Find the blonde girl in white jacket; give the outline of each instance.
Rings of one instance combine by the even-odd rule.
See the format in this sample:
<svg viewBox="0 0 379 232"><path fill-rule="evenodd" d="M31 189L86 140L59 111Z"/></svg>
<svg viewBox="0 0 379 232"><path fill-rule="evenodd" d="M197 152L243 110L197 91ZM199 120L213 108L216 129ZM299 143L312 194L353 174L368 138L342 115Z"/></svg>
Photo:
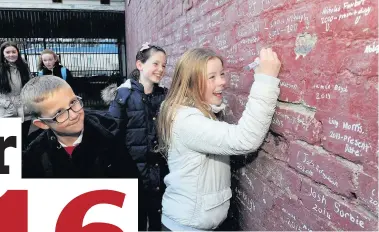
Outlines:
<svg viewBox="0 0 379 232"><path fill-rule="evenodd" d="M158 129L160 137L160 149L167 154L170 173L164 179L167 188L163 197L162 231L171 231L211 230L215 229L226 219L232 193L230 187L231 178L229 156L247 154L258 149L262 143L269 128L275 109L279 92L279 79L276 78L279 72L281 64L276 53L269 48L260 50L260 64L254 75L255 80L252 86L246 106L242 116L237 125L230 124L218 120L216 114L223 109L222 96L226 84L222 58L209 49L202 48L188 50L177 63L170 89L165 101L162 105L158 123Z"/></svg>

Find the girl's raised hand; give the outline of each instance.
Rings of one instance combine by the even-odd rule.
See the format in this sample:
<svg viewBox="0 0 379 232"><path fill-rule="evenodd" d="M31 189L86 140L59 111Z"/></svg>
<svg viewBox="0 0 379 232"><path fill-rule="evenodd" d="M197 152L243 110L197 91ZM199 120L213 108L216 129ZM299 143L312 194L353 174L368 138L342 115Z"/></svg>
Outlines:
<svg viewBox="0 0 379 232"><path fill-rule="evenodd" d="M270 48L262 48L260 52L260 63L255 72L255 73L260 74L265 74L273 77L277 77L280 70L281 64L280 60L278 58L276 53Z"/></svg>

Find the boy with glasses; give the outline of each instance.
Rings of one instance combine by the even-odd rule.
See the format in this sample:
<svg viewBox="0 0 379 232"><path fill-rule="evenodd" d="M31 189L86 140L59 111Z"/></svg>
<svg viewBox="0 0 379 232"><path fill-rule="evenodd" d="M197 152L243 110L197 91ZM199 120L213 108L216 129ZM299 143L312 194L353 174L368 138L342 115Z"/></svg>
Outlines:
<svg viewBox="0 0 379 232"><path fill-rule="evenodd" d="M115 135L117 128L117 123L111 118L106 117L93 112L84 110L82 99L74 94L70 86L61 78L53 76L40 76L32 79L24 86L21 93L21 97L25 111L32 115L32 120L34 125L45 130L35 140L31 142L23 154L22 178L104 178L109 177L138 178L138 171L135 163L128 154L122 144L116 139Z"/></svg>
<svg viewBox="0 0 379 232"><path fill-rule="evenodd" d="M123 142L116 137L118 125L114 119L91 111L84 110L82 99L74 94L73 90L61 77L51 76L39 76L32 79L24 86L21 92L21 100L24 106L24 110L32 115L33 125L45 130L36 139L32 141L23 153L22 162L22 178L139 178L139 195L138 200L140 205L144 199L142 188L143 187L136 164L128 153ZM144 208L138 208L138 227L140 231L147 229Z"/></svg>

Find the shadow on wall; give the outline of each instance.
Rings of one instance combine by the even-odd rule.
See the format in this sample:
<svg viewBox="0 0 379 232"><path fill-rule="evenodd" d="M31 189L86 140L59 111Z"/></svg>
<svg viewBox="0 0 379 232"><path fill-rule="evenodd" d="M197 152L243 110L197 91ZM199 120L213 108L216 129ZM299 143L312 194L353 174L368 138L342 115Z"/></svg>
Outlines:
<svg viewBox="0 0 379 232"><path fill-rule="evenodd" d="M231 163L232 180L231 184L231 188L234 192L241 184L238 175L238 171L244 168L253 162L258 156L258 151L247 155L236 156L232 156L230 161ZM228 217L220 226L216 231L239 231L242 229L239 225L240 220L243 215L240 204L237 202L234 196L231 200L231 205L228 213Z"/></svg>

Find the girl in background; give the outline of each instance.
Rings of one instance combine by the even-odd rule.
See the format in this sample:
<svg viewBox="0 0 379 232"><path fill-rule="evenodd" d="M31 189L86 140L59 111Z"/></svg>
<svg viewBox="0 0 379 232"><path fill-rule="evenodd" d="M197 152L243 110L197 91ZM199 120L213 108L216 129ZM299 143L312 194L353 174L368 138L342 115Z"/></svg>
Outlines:
<svg viewBox="0 0 379 232"><path fill-rule="evenodd" d="M140 198L143 194L142 206L140 203L139 208L144 207L147 213L148 227L148 231L159 231L161 228L161 205L162 197L165 187L163 180L164 176L168 173L167 163L162 155L156 151L158 140L156 130L156 121L159 109L166 95L167 89L159 86L159 83L165 74L166 60L166 52L160 47L146 43L140 49L136 56L136 68L131 73L125 83L118 87L116 95L110 94L111 98L108 97L111 87L115 93L115 85L109 87L103 93L103 99L107 102L112 100L109 110L109 114L116 118L120 119L120 130L124 139L123 141L128 149L129 153L136 162L142 177L145 191L139 195Z"/></svg>
<svg viewBox="0 0 379 232"><path fill-rule="evenodd" d="M67 68L60 64L59 58L55 52L49 49L44 49L41 53L38 66L38 70L39 70L38 74L39 76L46 75L52 75L60 77L66 81L72 88L73 86L73 77L71 73Z"/></svg>
<svg viewBox="0 0 379 232"><path fill-rule="evenodd" d="M24 117L23 109L21 103L20 95L22 87L28 82L31 76L27 63L22 59L21 55L16 43L7 41L1 44L0 49L0 118L5 117L23 117L22 131L22 135L23 145L25 141L26 141L30 126L31 122L27 117Z"/></svg>

